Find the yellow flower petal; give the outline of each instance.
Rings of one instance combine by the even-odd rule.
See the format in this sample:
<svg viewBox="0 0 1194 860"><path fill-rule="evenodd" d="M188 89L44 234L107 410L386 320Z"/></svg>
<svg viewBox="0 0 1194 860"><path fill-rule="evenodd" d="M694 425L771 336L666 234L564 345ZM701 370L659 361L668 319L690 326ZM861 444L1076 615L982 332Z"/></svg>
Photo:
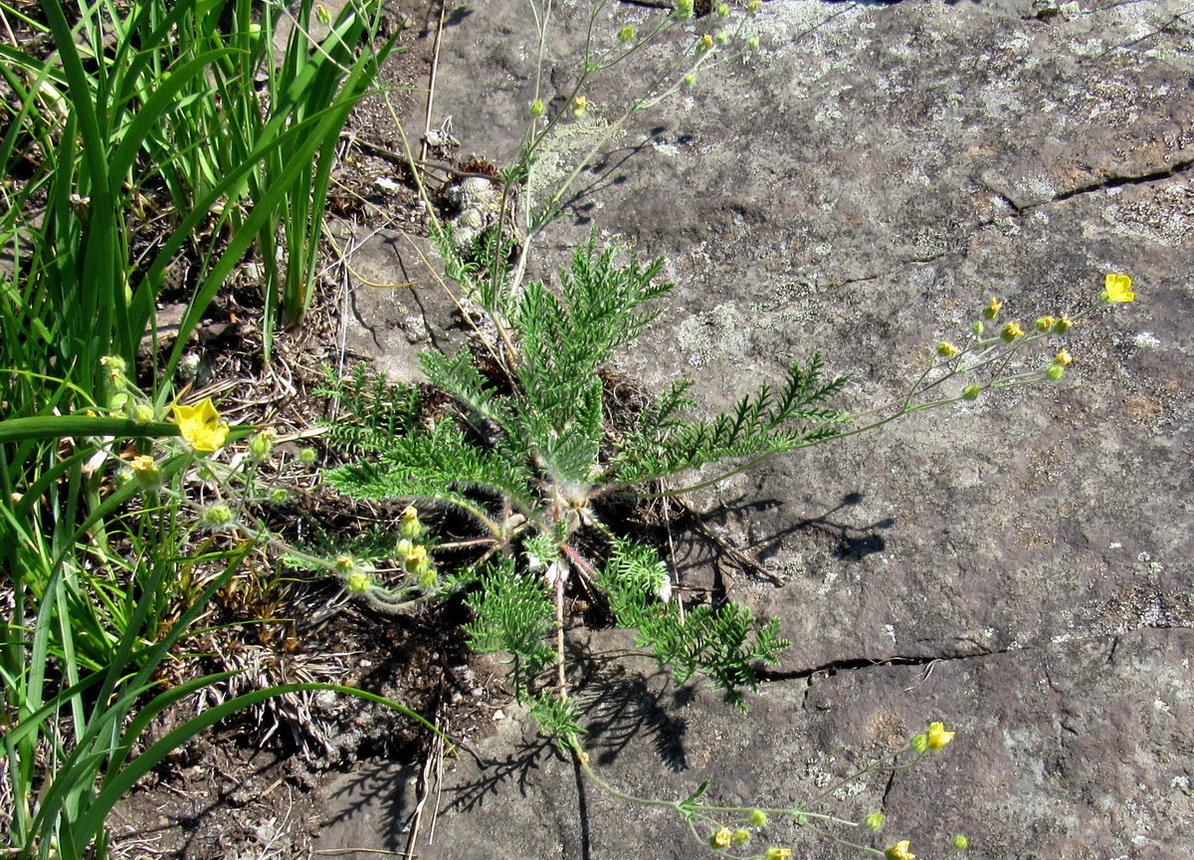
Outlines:
<svg viewBox="0 0 1194 860"><path fill-rule="evenodd" d="M934 751L938 751L951 742L955 734L954 732L947 732L943 722L932 722L929 727L926 738L926 744L927 748Z"/></svg>
<svg viewBox="0 0 1194 860"><path fill-rule="evenodd" d="M1120 274L1107 274L1105 281L1105 287L1104 291L1108 300L1115 303L1133 302L1136 294L1131 290L1132 280L1129 276Z"/></svg>
<svg viewBox="0 0 1194 860"><path fill-rule="evenodd" d="M194 406L174 405L172 411L182 436L195 451L214 452L223 445L229 430L228 425L224 424L211 399L207 398Z"/></svg>

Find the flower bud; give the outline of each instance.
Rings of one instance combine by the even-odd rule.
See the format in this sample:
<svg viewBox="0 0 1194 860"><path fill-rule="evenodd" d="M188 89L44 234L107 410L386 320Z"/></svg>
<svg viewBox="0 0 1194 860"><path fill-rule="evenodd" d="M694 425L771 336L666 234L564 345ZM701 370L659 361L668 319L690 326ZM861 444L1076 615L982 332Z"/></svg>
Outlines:
<svg viewBox="0 0 1194 860"><path fill-rule="evenodd" d="M1065 370L1063 366L1056 364L1051 364L1045 371L1045 376L1052 381L1060 380L1064 374Z"/></svg>
<svg viewBox="0 0 1194 860"><path fill-rule="evenodd" d="M696 85L698 77L696 72L690 72L683 77L682 81L683 85L690 88Z"/></svg>
<svg viewBox="0 0 1194 860"><path fill-rule="evenodd" d="M741 846L750 842L752 835L749 829L743 828L736 828L732 835L732 843L736 846Z"/></svg>
<svg viewBox="0 0 1194 860"><path fill-rule="evenodd" d="M693 0L676 0L676 5L674 14L677 19L684 20L692 17L694 9L694 4Z"/></svg>
<svg viewBox="0 0 1194 860"><path fill-rule="evenodd" d="M949 358L957 355L960 351L958 347L951 343L946 341L942 341L936 346L936 351L939 356Z"/></svg>
<svg viewBox="0 0 1194 860"><path fill-rule="evenodd" d="M963 851L968 848L968 838L964 835L960 834L955 836L953 843L954 850Z"/></svg>
<svg viewBox="0 0 1194 860"><path fill-rule="evenodd" d="M729 7L727 3L722 3L717 6L716 10L716 14L720 17L725 17L729 15Z"/></svg>
<svg viewBox="0 0 1194 860"><path fill-rule="evenodd" d="M139 484L145 489L153 489L161 485L161 472L153 457L148 455L138 455L131 460L130 466Z"/></svg>
<svg viewBox="0 0 1194 860"><path fill-rule="evenodd" d="M630 43L634 41L636 36L636 28L630 25L628 25L621 28L618 32L618 40L623 43Z"/></svg>
<svg viewBox="0 0 1194 860"><path fill-rule="evenodd" d="M748 38L746 42L748 48L754 50L758 49L760 45L760 38L756 35L755 35Z"/></svg>
<svg viewBox="0 0 1194 860"><path fill-rule="evenodd" d="M769 847L766 852L765 856L765 860L785 860L792 856L792 850L788 848L778 847Z"/></svg>
<svg viewBox="0 0 1194 860"><path fill-rule="evenodd" d="M316 16L319 22L325 25L329 25L331 22L331 13L326 7L321 4L316 4L315 8Z"/></svg>
<svg viewBox="0 0 1194 860"><path fill-rule="evenodd" d="M962 390L962 398L969 401L977 400L982 390L982 386L975 384L967 386Z"/></svg>
<svg viewBox="0 0 1194 860"><path fill-rule="evenodd" d="M863 824L865 827L873 832L880 832L884 826L885 820L885 815L881 813L873 813L865 817Z"/></svg>
<svg viewBox="0 0 1194 860"><path fill-rule="evenodd" d="M709 838L710 847L714 849L724 849L730 846L732 839L732 831L727 827L722 827L713 833Z"/></svg>
<svg viewBox="0 0 1194 860"><path fill-rule="evenodd" d="M1004 303L996 298L993 298L986 308L982 312L983 317L988 320L994 320L998 315L1002 308Z"/></svg>
<svg viewBox="0 0 1194 860"><path fill-rule="evenodd" d="M300 463L305 466L311 466L315 464L318 458L318 454L314 448L306 447L300 450L298 458Z"/></svg>
<svg viewBox="0 0 1194 860"><path fill-rule="evenodd" d="M976 337L981 337L985 330L985 324L981 321L977 321L972 325L971 330Z"/></svg>
<svg viewBox="0 0 1194 860"><path fill-rule="evenodd" d="M1000 337L1006 342L1010 343L1020 337L1024 336L1025 332L1018 323L1012 322L1005 325L1001 330Z"/></svg>
<svg viewBox="0 0 1194 860"><path fill-rule="evenodd" d="M752 809L749 815L749 822L753 827L760 828L766 827L768 822L768 816L762 810L756 809Z"/></svg>
<svg viewBox="0 0 1194 860"><path fill-rule="evenodd" d="M750 0L746 5L747 11L751 12L755 12L760 9L762 4L762 0Z"/></svg>
<svg viewBox="0 0 1194 860"><path fill-rule="evenodd" d="M234 513L228 505L221 503L215 503L204 508L200 513L199 522L203 527L211 529L219 529L230 525L234 520Z"/></svg>
<svg viewBox="0 0 1194 860"><path fill-rule="evenodd" d="M154 421L156 416L153 407L148 404L138 404L133 407L131 417L136 423L144 425Z"/></svg>
<svg viewBox="0 0 1194 860"><path fill-rule="evenodd" d="M1065 334L1074 324L1064 315L1056 321L1052 329L1052 333L1057 334Z"/></svg>
<svg viewBox="0 0 1194 860"><path fill-rule="evenodd" d="M430 569L430 559L426 547L422 545L416 545L404 556L404 568L407 573L419 577L425 576Z"/></svg>
<svg viewBox="0 0 1194 860"><path fill-rule="evenodd" d="M410 539L404 537L397 542L395 551L398 558L404 560L412 552L414 545Z"/></svg>
<svg viewBox="0 0 1194 860"><path fill-rule="evenodd" d="M373 584L371 577L362 569L356 568L346 574L344 578L344 583L345 587L349 592L358 593L367 591Z"/></svg>
<svg viewBox="0 0 1194 860"><path fill-rule="evenodd" d="M1045 316L1035 320L1035 327L1038 331L1045 332L1049 332L1054 327L1057 322L1056 318L1049 316Z"/></svg>
<svg viewBox="0 0 1194 860"><path fill-rule="evenodd" d="M587 111L587 97L583 95L577 95L573 100L571 107L571 114L574 119L581 119Z"/></svg>
<svg viewBox="0 0 1194 860"><path fill-rule="evenodd" d="M529 112L532 117L539 117L543 115L545 111L545 105L542 99L537 99L529 104Z"/></svg>
<svg viewBox="0 0 1194 860"><path fill-rule="evenodd" d="M400 527L399 531L401 536L413 540L417 538L423 531L423 527L419 519L418 512L416 508L412 505L405 508L401 515Z"/></svg>
<svg viewBox="0 0 1194 860"><path fill-rule="evenodd" d="M928 745L928 739L927 734L919 734L912 737L909 742L909 746L917 753L923 755L927 751Z"/></svg>
<svg viewBox="0 0 1194 860"><path fill-rule="evenodd" d="M723 46L729 43L730 39L730 35L725 31L720 31L714 36L718 44Z"/></svg>
<svg viewBox="0 0 1194 860"><path fill-rule="evenodd" d="M274 446L275 431L271 428L265 428L249 439L248 445L250 453L255 460L263 460L267 458L271 452Z"/></svg>
<svg viewBox="0 0 1194 860"><path fill-rule="evenodd" d="M275 488L270 491L268 498L272 504L280 505L286 503L289 498L289 491L283 488Z"/></svg>

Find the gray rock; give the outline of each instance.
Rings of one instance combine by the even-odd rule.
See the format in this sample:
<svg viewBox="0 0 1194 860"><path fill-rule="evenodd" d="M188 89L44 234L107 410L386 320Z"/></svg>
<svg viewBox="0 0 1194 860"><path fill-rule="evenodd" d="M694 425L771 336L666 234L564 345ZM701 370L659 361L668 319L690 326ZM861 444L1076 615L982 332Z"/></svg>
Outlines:
<svg viewBox="0 0 1194 860"><path fill-rule="evenodd" d="M796 802L820 780L941 718L960 732L954 746L887 785L875 783L835 808L848 818L881 808L922 857L942 856L954 832L968 834L976 857L1184 857L1194 851L1191 797L1191 569L1193 290L1194 49L1177 2L1073 6L1043 18L1031 2L853 5L773 0L750 25L763 42L757 55L702 75L700 85L629 125L570 200L570 216L540 238L544 272L591 229L634 242L641 256L666 254L677 288L658 323L618 368L653 388L690 375L709 410L721 408L821 349L835 372L855 372L847 405L862 410L898 398L941 338L960 338L992 295L1006 300L1004 317L1022 321L1075 310L1096 297L1107 271L1131 273L1140 301L1086 319L1066 340L1076 362L1057 386L987 395L972 405L915 416L833 446L775 459L695 499L711 531L753 558L767 577L736 569L721 549L695 533L681 541L675 561L683 587L721 587L764 617L779 616L793 644L778 675L741 719L706 692L683 696L654 674L626 674L616 696L590 684L593 756L616 786L653 797L681 797L704 777L726 803ZM419 844L420 857L696 857L685 828L660 811L622 805L588 785L508 707L509 718L446 776L434 844ZM533 29L521 4L479 4L447 33L436 102L451 111L462 148L500 163L515 152L520 111L531 98ZM645 78L620 70L588 89L590 120L608 119ZM553 61L573 55L585 20L573 9L560 9ZM399 845L384 826L371 836L325 827L326 847ZM655 10L609 3L596 32L647 21ZM355 822L400 821L409 801L368 809ZM568 93L570 66L551 67L545 99ZM836 858L838 849L802 835L798 855Z"/></svg>

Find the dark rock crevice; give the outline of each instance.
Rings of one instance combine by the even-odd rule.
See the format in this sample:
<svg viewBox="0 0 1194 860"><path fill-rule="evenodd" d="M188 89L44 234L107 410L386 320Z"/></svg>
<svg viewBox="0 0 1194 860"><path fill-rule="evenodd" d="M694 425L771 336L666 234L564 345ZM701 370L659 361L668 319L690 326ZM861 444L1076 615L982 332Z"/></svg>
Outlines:
<svg viewBox="0 0 1194 860"><path fill-rule="evenodd" d="M977 223L976 227L988 227L1005 218L1020 216L1040 208L1065 201L1083 195L1097 193L1111 189L1132 185L1144 185L1169 179L1187 172L1194 168L1194 158L1182 160L1144 173L1128 175L1114 175L1060 192L1047 199L1022 202L1017 201L1010 193L981 178L976 178L975 182L996 196L1013 211L1001 217L985 219Z"/></svg>

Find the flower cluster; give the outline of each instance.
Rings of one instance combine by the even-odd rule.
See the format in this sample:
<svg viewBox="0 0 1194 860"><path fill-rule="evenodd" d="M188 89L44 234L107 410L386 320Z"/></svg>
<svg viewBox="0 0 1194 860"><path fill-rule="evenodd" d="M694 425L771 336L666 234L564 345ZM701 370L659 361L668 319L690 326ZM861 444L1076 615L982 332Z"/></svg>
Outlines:
<svg viewBox="0 0 1194 860"><path fill-rule="evenodd" d="M1122 274L1107 274L1098 302L1074 315L1047 315L1037 318L1030 328L1015 321L1008 321L999 326L994 337L988 334L988 325L997 321L1004 308L1004 301L993 297L970 328L970 341L961 346L951 341L939 341L934 349L938 362L931 370L944 369L945 375L930 379L922 390L927 391L952 376L975 373L987 370L988 379L983 383L973 382L964 386L956 399L972 401L977 399L984 390L1061 379L1074 357L1067 348L1059 348L1045 366L1026 372L1005 374L1010 360L1027 346L1047 337L1067 334L1077 320L1101 305L1132 302L1135 298L1130 277Z"/></svg>

